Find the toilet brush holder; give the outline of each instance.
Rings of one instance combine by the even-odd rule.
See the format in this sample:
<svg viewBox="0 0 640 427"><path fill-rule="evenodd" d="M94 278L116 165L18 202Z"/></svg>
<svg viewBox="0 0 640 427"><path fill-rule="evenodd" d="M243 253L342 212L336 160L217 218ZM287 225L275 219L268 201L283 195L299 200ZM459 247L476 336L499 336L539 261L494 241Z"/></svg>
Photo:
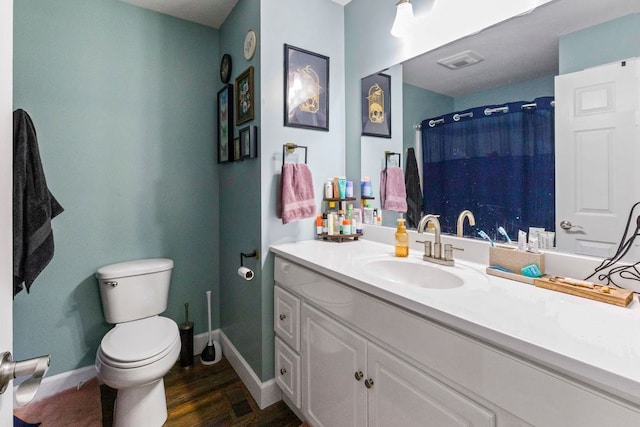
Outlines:
<svg viewBox="0 0 640 427"><path fill-rule="evenodd" d="M202 365L208 365L215 364L221 360L222 354L219 343L212 339L211 322L211 290L206 292L207 297L208 319L208 341L206 346L202 352L200 358Z"/></svg>
<svg viewBox="0 0 640 427"><path fill-rule="evenodd" d="M188 310L189 303L185 303L185 321L180 327L181 350L180 353L180 367L190 367L193 363L193 347L194 323L189 321Z"/></svg>

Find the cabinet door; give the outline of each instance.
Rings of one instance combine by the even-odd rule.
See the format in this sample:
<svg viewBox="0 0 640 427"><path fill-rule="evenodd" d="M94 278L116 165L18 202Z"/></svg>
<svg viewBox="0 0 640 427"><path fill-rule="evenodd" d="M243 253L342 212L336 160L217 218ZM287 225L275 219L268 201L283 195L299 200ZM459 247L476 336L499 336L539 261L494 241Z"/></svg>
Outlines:
<svg viewBox="0 0 640 427"><path fill-rule="evenodd" d="M374 382L368 393L369 417L369 426L436 426L440 427L455 426L495 426L495 414L432 377L405 362L374 344L369 344L367 369L369 380Z"/></svg>
<svg viewBox="0 0 640 427"><path fill-rule="evenodd" d="M315 427L338 427L367 426L367 404L366 389L364 385L365 377L367 343L363 338L303 302L302 311L303 406L303 412L308 421ZM361 371L363 375L355 375Z"/></svg>

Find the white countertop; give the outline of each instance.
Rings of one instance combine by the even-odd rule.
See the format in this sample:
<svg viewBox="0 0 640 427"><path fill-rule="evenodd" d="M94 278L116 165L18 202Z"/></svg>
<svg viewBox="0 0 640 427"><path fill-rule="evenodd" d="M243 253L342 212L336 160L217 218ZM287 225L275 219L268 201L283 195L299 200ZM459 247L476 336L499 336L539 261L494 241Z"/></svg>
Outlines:
<svg viewBox="0 0 640 427"><path fill-rule="evenodd" d="M466 280L464 286L448 289L430 289L383 280L367 272L362 260L373 257L393 257L394 246L361 239L357 241L336 243L314 240L275 245L270 248L273 253L336 280L489 343L614 394L640 406L640 304L635 296L633 302L625 308L557 292L485 274L485 265L457 260L454 267L431 265L452 272ZM423 262L421 251L412 250L406 262Z"/></svg>

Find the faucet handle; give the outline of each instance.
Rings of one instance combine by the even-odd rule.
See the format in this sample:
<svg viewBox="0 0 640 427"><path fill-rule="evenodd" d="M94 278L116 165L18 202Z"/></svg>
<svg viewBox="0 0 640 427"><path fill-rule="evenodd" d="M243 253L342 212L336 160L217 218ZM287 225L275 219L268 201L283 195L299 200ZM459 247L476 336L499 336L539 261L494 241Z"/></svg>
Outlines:
<svg viewBox="0 0 640 427"><path fill-rule="evenodd" d="M424 244L424 256L429 257L433 256L432 255L431 245L431 241L425 240L427 241L418 241L417 239L416 243L420 243Z"/></svg>
<svg viewBox="0 0 640 427"><path fill-rule="evenodd" d="M452 244L445 244L444 247L444 259L447 261L452 261L453 259L453 250L465 251L464 250L463 248L454 247Z"/></svg>

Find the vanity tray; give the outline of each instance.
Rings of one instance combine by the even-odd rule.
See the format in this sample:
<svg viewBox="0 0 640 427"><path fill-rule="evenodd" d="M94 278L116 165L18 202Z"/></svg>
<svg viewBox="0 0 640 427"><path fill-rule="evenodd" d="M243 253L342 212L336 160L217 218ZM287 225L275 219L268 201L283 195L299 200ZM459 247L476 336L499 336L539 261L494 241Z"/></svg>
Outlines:
<svg viewBox="0 0 640 427"><path fill-rule="evenodd" d="M608 286L587 282L549 276L534 280L535 286L573 295L598 301L625 307L632 301L634 295L632 291L612 286ZM565 281L578 282L578 284L565 283ZM590 285L593 287L588 287Z"/></svg>
<svg viewBox="0 0 640 427"><path fill-rule="evenodd" d="M327 241L340 242L338 243L345 241L351 241L358 240L359 237L363 235L363 233L359 233L347 235L340 234L338 235L330 235L326 233L322 233L322 234L317 235L319 239Z"/></svg>

